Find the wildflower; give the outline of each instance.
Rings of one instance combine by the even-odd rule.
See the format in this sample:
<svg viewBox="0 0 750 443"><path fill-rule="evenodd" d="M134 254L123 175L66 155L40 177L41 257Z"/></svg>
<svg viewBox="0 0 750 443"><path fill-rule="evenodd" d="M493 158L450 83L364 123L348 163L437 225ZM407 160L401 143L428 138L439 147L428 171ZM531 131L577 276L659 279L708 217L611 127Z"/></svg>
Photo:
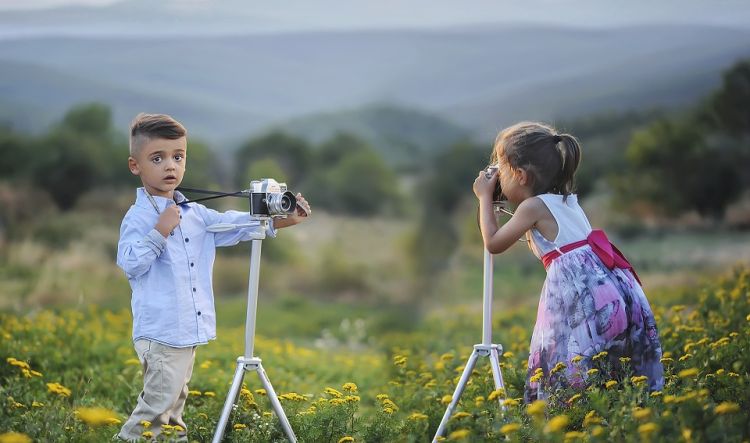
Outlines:
<svg viewBox="0 0 750 443"><path fill-rule="evenodd" d="M43 374L40 372L34 370L30 370L31 375L34 376L38 377L42 377Z"/></svg>
<svg viewBox="0 0 750 443"><path fill-rule="evenodd" d="M485 397L483 396L477 396L475 399L475 405L476 407L480 407L484 404L485 400Z"/></svg>
<svg viewBox="0 0 750 443"><path fill-rule="evenodd" d="M543 416L547 403L545 400L536 400L530 404L527 408L527 414L531 416L538 417Z"/></svg>
<svg viewBox="0 0 750 443"><path fill-rule="evenodd" d="M692 440L692 430L689 428L683 428L681 432L682 436L686 442L690 443Z"/></svg>
<svg viewBox="0 0 750 443"><path fill-rule="evenodd" d="M194 396L201 396L202 394L202 392L197 390L189 390L189 395ZM248 391L244 388L243 388L241 393L245 395L245 391Z"/></svg>
<svg viewBox="0 0 750 443"><path fill-rule="evenodd" d="M652 392L651 392L650 396L655 398L656 397L662 396L662 391L654 391Z"/></svg>
<svg viewBox="0 0 750 443"><path fill-rule="evenodd" d="M586 427L596 424L596 425L601 424L602 420L601 418L596 415L596 411L594 410L590 410L586 415L583 422L583 426Z"/></svg>
<svg viewBox="0 0 750 443"><path fill-rule="evenodd" d="M661 362L664 364L671 363L675 361L672 358L668 357L664 357L660 359L660 363Z"/></svg>
<svg viewBox="0 0 750 443"><path fill-rule="evenodd" d="M142 437L146 439L150 439L153 438L153 432L149 431L145 431L141 434L142 436Z"/></svg>
<svg viewBox="0 0 750 443"><path fill-rule="evenodd" d="M459 429L449 434L448 439L451 440L457 440L464 439L470 436L471 432L469 430L465 429Z"/></svg>
<svg viewBox="0 0 750 443"><path fill-rule="evenodd" d="M503 388L498 388L490 393L488 397L488 401L493 401L497 399L498 397L506 395L505 394L505 392Z"/></svg>
<svg viewBox="0 0 750 443"><path fill-rule="evenodd" d="M643 435L647 435L656 431L657 430L657 426L654 422L649 422L638 427L638 432Z"/></svg>
<svg viewBox="0 0 750 443"><path fill-rule="evenodd" d="M725 370L722 368L721 368L716 371L716 375L720 375L724 374Z"/></svg>
<svg viewBox="0 0 750 443"><path fill-rule="evenodd" d="M347 382L342 385L342 389L348 392L352 393L357 392L358 388L356 384L351 382Z"/></svg>
<svg viewBox="0 0 750 443"><path fill-rule="evenodd" d="M558 362L553 368L551 371L552 374L554 374L565 369L566 367L566 365L564 363L560 362Z"/></svg>
<svg viewBox="0 0 750 443"><path fill-rule="evenodd" d="M565 434L565 442L573 440L579 439L583 440L586 435L585 433L578 431L570 431Z"/></svg>
<svg viewBox="0 0 750 443"><path fill-rule="evenodd" d="M594 426L596 427L592 428L591 433L592 436L597 437L601 436L604 432L604 428L601 426Z"/></svg>
<svg viewBox="0 0 750 443"><path fill-rule="evenodd" d="M714 408L714 413L718 415L730 414L738 412L740 409L738 403L728 402L723 402Z"/></svg>
<svg viewBox="0 0 750 443"><path fill-rule="evenodd" d="M346 403L346 401L342 398L333 398L329 400L329 403L335 405L335 406L339 406Z"/></svg>
<svg viewBox="0 0 750 443"><path fill-rule="evenodd" d="M104 408L95 407L91 408L84 407L76 409L77 414L77 418L92 427L108 424L119 424L120 420L116 416L115 412Z"/></svg>
<svg viewBox="0 0 750 443"><path fill-rule="evenodd" d="M47 383L48 390L50 393L54 393L59 395L63 397L69 397L71 394L71 390L58 383L54 382L56 383Z"/></svg>
<svg viewBox="0 0 750 443"><path fill-rule="evenodd" d="M454 358L454 354L450 353L444 353L440 358L443 362L447 362L453 359Z"/></svg>
<svg viewBox="0 0 750 443"><path fill-rule="evenodd" d="M385 409L384 407L382 411L387 414L390 415L394 413L394 410L391 408L386 407Z"/></svg>
<svg viewBox="0 0 750 443"><path fill-rule="evenodd" d="M0 443L32 443L32 439L25 434L21 433L11 432L0 434Z"/></svg>
<svg viewBox="0 0 750 443"><path fill-rule="evenodd" d="M578 355L574 357L570 360L574 363L577 363L581 361L584 357L580 355Z"/></svg>
<svg viewBox="0 0 750 443"><path fill-rule="evenodd" d="M424 387L428 389L434 388L437 384L437 380L433 379L424 384Z"/></svg>
<svg viewBox="0 0 750 443"><path fill-rule="evenodd" d="M410 420L416 421L423 420L427 420L428 418L429 417L425 414L417 412L415 412L408 416L409 421Z"/></svg>
<svg viewBox="0 0 750 443"><path fill-rule="evenodd" d="M205 391L203 394L203 396L208 397L215 397L215 392L209 391Z"/></svg>
<svg viewBox="0 0 750 443"><path fill-rule="evenodd" d="M519 401L517 400L508 398L503 401L503 405L506 406L517 406L519 405Z"/></svg>
<svg viewBox="0 0 750 443"><path fill-rule="evenodd" d="M236 430L246 429L247 427L247 425L240 423L238 423L233 425L233 429Z"/></svg>
<svg viewBox="0 0 750 443"><path fill-rule="evenodd" d="M259 395L264 396L268 395L267 394L266 390L261 388L262 389L256 389L254 392Z"/></svg>
<svg viewBox="0 0 750 443"><path fill-rule="evenodd" d="M377 400L382 401L385 399L387 399L390 397L386 394L380 394L376 395Z"/></svg>
<svg viewBox="0 0 750 443"><path fill-rule="evenodd" d="M543 373L541 372L537 372L539 373L535 373L532 377L531 375L530 380L532 382L536 382L540 381L543 376Z"/></svg>
<svg viewBox="0 0 750 443"><path fill-rule="evenodd" d="M393 361L396 366L403 366L405 365L407 361L407 357L402 355L397 355L393 357Z"/></svg>
<svg viewBox="0 0 750 443"><path fill-rule="evenodd" d="M18 367L21 369L30 369L30 367L27 362L21 361L20 361L12 357L8 357L6 360L10 365Z"/></svg>
<svg viewBox="0 0 750 443"><path fill-rule="evenodd" d="M126 360L125 360L124 364L127 365L141 366L139 365L141 364L140 361L136 358L131 358Z"/></svg>
<svg viewBox="0 0 750 443"><path fill-rule="evenodd" d="M34 401L32 403L32 407L43 407L44 405L45 404L40 402Z"/></svg>
<svg viewBox="0 0 750 443"><path fill-rule="evenodd" d="M513 352L507 351L509 352L505 352L503 355L504 358L510 358L514 357L514 356Z"/></svg>
<svg viewBox="0 0 750 443"><path fill-rule="evenodd" d="M582 397L583 396L579 393L580 394L576 394L570 397L567 401L568 404L571 404Z"/></svg>
<svg viewBox="0 0 750 443"><path fill-rule="evenodd" d="M569 418L565 415L560 415L554 417L548 422L544 428L544 433L553 433L558 432L564 430L567 426L569 422Z"/></svg>
<svg viewBox="0 0 750 443"><path fill-rule="evenodd" d="M607 351L603 351L599 353L592 357L592 360L597 361L597 360L605 358L608 354L608 352Z"/></svg>
<svg viewBox="0 0 750 443"><path fill-rule="evenodd" d="M329 387L326 387L324 391L325 391L325 393L331 396L336 398L340 398L343 397L343 394L337 390L333 388Z"/></svg>
<svg viewBox="0 0 750 443"><path fill-rule="evenodd" d="M614 380L610 380L605 383L605 387L606 389L610 389L614 387L618 384L618 382Z"/></svg>
<svg viewBox="0 0 750 443"><path fill-rule="evenodd" d="M355 441L353 437L349 436L345 436L338 440L338 443L342 443L353 442Z"/></svg>
<svg viewBox="0 0 750 443"><path fill-rule="evenodd" d="M454 414L453 415L451 418L452 419L456 419L456 420L468 417L472 416L470 415L472 414L462 411Z"/></svg>
<svg viewBox="0 0 750 443"><path fill-rule="evenodd" d="M728 375L730 377L739 377L739 374L738 374L734 372L729 372Z"/></svg>
<svg viewBox="0 0 750 443"><path fill-rule="evenodd" d="M622 364L626 364L630 363L631 359L630 357L620 357L619 360L621 363Z"/></svg>
<svg viewBox="0 0 750 443"><path fill-rule="evenodd" d="M648 377L644 375L645 376L635 376L631 377L631 382L635 385L639 385L645 383L648 379Z"/></svg>
<svg viewBox="0 0 750 443"><path fill-rule="evenodd" d="M599 371L599 370L595 368L594 368L587 370L587 375L589 376L593 376L600 372Z"/></svg>
<svg viewBox="0 0 750 443"><path fill-rule="evenodd" d="M678 360L681 362L682 362L691 358L693 355L689 353L684 354L686 355L681 356Z"/></svg>
<svg viewBox="0 0 750 443"><path fill-rule="evenodd" d="M150 428L152 424L150 421L145 420L141 420L140 423L141 426L146 429Z"/></svg>
<svg viewBox="0 0 750 443"><path fill-rule="evenodd" d="M634 418L641 420L649 417L651 413L651 412L650 408L635 408L632 413Z"/></svg>
<svg viewBox="0 0 750 443"><path fill-rule="evenodd" d="M500 428L500 432L503 434L511 434L518 431L521 427L520 423L513 422L515 423L510 423L505 425Z"/></svg>
<svg viewBox="0 0 750 443"><path fill-rule="evenodd" d="M677 375L681 378L688 378L697 376L699 372L697 368L693 368L685 369L680 371Z"/></svg>
<svg viewBox="0 0 750 443"><path fill-rule="evenodd" d="M389 408L395 410L393 411L397 411L400 409L399 408L393 401L389 399L385 399L382 403L383 407Z"/></svg>

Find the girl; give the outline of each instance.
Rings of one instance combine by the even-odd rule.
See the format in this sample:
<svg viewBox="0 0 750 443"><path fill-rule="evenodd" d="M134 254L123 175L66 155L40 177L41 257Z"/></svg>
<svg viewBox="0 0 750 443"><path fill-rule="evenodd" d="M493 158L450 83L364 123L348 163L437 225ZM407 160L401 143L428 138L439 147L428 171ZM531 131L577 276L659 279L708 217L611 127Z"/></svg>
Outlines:
<svg viewBox="0 0 750 443"><path fill-rule="evenodd" d="M588 370L595 367L610 370L609 377L621 379L626 372L622 365L630 365L636 374L646 376L649 390L660 390L664 382L661 360L662 352L654 317L636 274L628 262L608 240L603 231L592 229L573 192L574 176L580 161L581 151L578 141L570 134L559 134L554 128L538 123L522 122L501 131L495 142L492 159L499 168L490 175L481 170L472 187L480 203L480 226L485 247L492 253L502 253L525 234L530 248L547 268L547 276L542 289L535 326L531 340L524 400L546 399L555 389L570 387L581 389L587 385ZM511 203L518 207L508 223L499 228L493 213L492 196L498 181L503 193Z"/></svg>

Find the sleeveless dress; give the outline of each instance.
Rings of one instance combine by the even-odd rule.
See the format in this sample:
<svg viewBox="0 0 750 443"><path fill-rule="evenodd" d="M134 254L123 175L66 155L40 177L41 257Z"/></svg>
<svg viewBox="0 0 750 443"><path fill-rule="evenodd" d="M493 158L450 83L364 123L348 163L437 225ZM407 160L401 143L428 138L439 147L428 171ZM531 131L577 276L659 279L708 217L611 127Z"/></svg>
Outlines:
<svg viewBox="0 0 750 443"><path fill-rule="evenodd" d="M635 374L647 376L649 390L661 390L664 384L661 346L654 316L642 288L630 270L618 268L609 269L588 244L563 253L561 247L587 238L592 228L575 195L569 195L564 202L561 194L538 194L556 220L559 232L555 239L546 239L535 227L526 233L530 247L539 259L555 249L562 254L550 263L539 302L536 322L531 340L524 399L527 403L539 399L545 399L558 388L571 387L582 390L592 381L587 371L593 368L599 368L605 380L620 380L627 374L622 365L629 365ZM534 377L539 368L544 372L542 378ZM606 357L592 358L603 351L607 352ZM558 363L563 363L565 367L552 371Z"/></svg>

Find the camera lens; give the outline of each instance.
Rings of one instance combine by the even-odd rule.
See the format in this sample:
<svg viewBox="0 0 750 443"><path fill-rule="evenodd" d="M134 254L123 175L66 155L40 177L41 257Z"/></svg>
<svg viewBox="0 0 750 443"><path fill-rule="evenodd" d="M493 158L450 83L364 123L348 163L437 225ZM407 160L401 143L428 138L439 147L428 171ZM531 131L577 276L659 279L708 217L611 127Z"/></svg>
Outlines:
<svg viewBox="0 0 750 443"><path fill-rule="evenodd" d="M289 191L282 193L278 193L268 194L267 202L269 215L284 215L292 213L296 208L296 197Z"/></svg>

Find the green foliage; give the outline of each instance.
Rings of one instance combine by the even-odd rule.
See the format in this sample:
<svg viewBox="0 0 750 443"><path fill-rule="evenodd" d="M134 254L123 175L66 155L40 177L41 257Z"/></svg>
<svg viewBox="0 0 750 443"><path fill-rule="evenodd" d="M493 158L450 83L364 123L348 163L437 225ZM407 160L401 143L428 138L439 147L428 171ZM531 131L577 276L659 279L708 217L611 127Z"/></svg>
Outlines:
<svg viewBox="0 0 750 443"><path fill-rule="evenodd" d="M275 131L247 141L239 148L235 156L236 185L246 187L248 184L246 175L248 168L255 162L271 159L275 161L285 173L290 186L294 186L304 178L308 172L311 160L311 153L310 148L306 141L279 131ZM258 179L263 177L254 177Z"/></svg>
<svg viewBox="0 0 750 443"><path fill-rule="evenodd" d="M735 136L750 136L750 130L750 84L750 58L737 63L724 74L722 87L710 98L708 112L712 114L715 124Z"/></svg>

